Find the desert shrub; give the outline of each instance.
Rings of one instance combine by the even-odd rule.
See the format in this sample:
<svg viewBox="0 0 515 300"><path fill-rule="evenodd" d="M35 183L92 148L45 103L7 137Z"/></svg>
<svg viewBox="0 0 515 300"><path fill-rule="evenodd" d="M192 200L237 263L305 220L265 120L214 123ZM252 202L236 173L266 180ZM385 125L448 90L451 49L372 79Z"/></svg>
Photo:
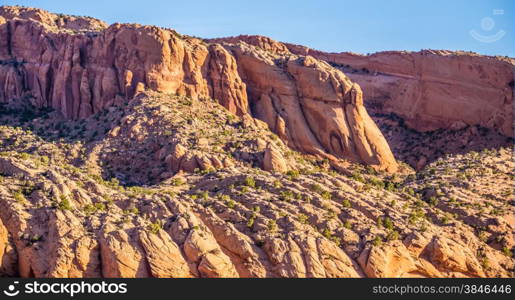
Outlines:
<svg viewBox="0 0 515 300"><path fill-rule="evenodd" d="M394 230L393 230L389 232L387 236L387 239L390 241L394 240L398 240L400 236L398 232Z"/></svg>
<svg viewBox="0 0 515 300"><path fill-rule="evenodd" d="M209 195L208 191L203 191L201 192L200 192L197 194L200 199L204 200L204 201L209 199Z"/></svg>
<svg viewBox="0 0 515 300"><path fill-rule="evenodd" d="M94 206L97 211L105 211L106 209L106 205L104 203L98 202L99 203L95 203Z"/></svg>
<svg viewBox="0 0 515 300"><path fill-rule="evenodd" d="M13 194L13 199L14 197L15 201L21 204L26 203L27 201L24 195L21 191L18 191Z"/></svg>
<svg viewBox="0 0 515 300"><path fill-rule="evenodd" d="M320 193L324 192L323 191L322 187L318 184L314 183L316 184L312 184L310 187L311 191L315 192L320 194Z"/></svg>
<svg viewBox="0 0 515 300"><path fill-rule="evenodd" d="M286 173L286 174L289 178L292 181L299 178L300 174L301 173L297 170L291 170Z"/></svg>
<svg viewBox="0 0 515 300"><path fill-rule="evenodd" d="M60 202L58 204L58 208L62 210L71 210L72 208L72 207L69 200L65 195L61 195L60 198Z"/></svg>
<svg viewBox="0 0 515 300"><path fill-rule="evenodd" d="M275 180L273 183L273 187L277 189L281 188L282 187L282 183L278 180Z"/></svg>
<svg viewBox="0 0 515 300"><path fill-rule="evenodd" d="M229 198L226 202L227 207L231 208L232 209L234 208L236 204L234 200Z"/></svg>
<svg viewBox="0 0 515 300"><path fill-rule="evenodd" d="M298 215L297 218L299 222L303 224L307 224L308 222L308 216L304 214L303 215L302 213Z"/></svg>
<svg viewBox="0 0 515 300"><path fill-rule="evenodd" d="M348 220L346 220L343 225L343 227L347 229L351 229L352 227L352 225L350 221Z"/></svg>
<svg viewBox="0 0 515 300"><path fill-rule="evenodd" d="M510 249L510 248L506 246L505 245L502 249L503 254L509 257L513 257L513 253Z"/></svg>
<svg viewBox="0 0 515 300"><path fill-rule="evenodd" d="M180 186L184 184L185 184L185 180L181 178L173 178L170 183L172 184L170 185L176 186Z"/></svg>
<svg viewBox="0 0 515 300"><path fill-rule="evenodd" d="M96 212L96 209L94 205L88 204L83 207L83 210L86 215L90 215Z"/></svg>
<svg viewBox="0 0 515 300"><path fill-rule="evenodd" d="M163 228L162 223L159 221L157 221L148 225L148 229L151 233L156 234Z"/></svg>
<svg viewBox="0 0 515 300"><path fill-rule="evenodd" d="M380 246L383 242L382 238L379 236L374 236L376 237L372 240L372 244L375 246Z"/></svg>
<svg viewBox="0 0 515 300"><path fill-rule="evenodd" d="M273 232L277 231L277 222L276 224L275 220L269 220L267 224L267 227L270 232Z"/></svg>
<svg viewBox="0 0 515 300"><path fill-rule="evenodd" d="M279 195L279 199L285 201L289 201L293 200L294 196L293 192L289 190L283 190L285 191L281 191Z"/></svg>
<svg viewBox="0 0 515 300"><path fill-rule="evenodd" d="M323 191L320 195L321 195L323 199L330 200L332 198L332 194L331 193L327 191Z"/></svg>
<svg viewBox="0 0 515 300"><path fill-rule="evenodd" d="M256 183L254 179L255 178L250 177L246 177L244 181L245 186L251 187L254 188L256 187Z"/></svg>
<svg viewBox="0 0 515 300"><path fill-rule="evenodd" d="M378 217L376 221L376 225L379 227L383 227L383 219L382 217Z"/></svg>
<svg viewBox="0 0 515 300"><path fill-rule="evenodd" d="M350 208L351 207L351 203L348 199L344 199L343 201L342 199L342 206L346 208Z"/></svg>
<svg viewBox="0 0 515 300"><path fill-rule="evenodd" d="M361 174L357 172L353 172L351 176L352 179L356 181L364 183L365 181L365 180L361 175Z"/></svg>
<svg viewBox="0 0 515 300"><path fill-rule="evenodd" d="M389 230L393 230L394 228L393 222L392 221L389 217L385 217L384 220L384 227Z"/></svg>

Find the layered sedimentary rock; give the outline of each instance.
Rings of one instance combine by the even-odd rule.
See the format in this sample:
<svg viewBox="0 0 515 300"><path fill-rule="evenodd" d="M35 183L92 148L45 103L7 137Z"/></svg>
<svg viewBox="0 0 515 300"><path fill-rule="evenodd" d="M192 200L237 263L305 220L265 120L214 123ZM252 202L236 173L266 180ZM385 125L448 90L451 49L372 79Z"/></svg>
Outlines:
<svg viewBox="0 0 515 300"><path fill-rule="evenodd" d="M175 32L148 26L114 24L104 31L92 32L85 34L72 34L63 31L53 32L49 30L41 23L30 20L13 19L0 26L3 43L0 47L0 59L2 63L3 90L0 96L0 102L29 93L33 97L37 106L49 106L59 110L68 118L82 118L111 105L117 96L132 97L137 89L147 88L161 92L182 94L194 97L201 95L218 99L234 112L245 113L247 109L245 86L234 71L235 67L234 59L223 49L216 47L209 48L196 39L182 40Z"/></svg>
<svg viewBox="0 0 515 300"><path fill-rule="evenodd" d="M226 45L236 57L242 78L247 83L252 111L256 117L266 122L282 139L287 141L289 146L302 152L328 157L344 157L352 161L359 161L367 164L382 166L389 171L395 171L396 167L395 161L385 140L378 128L368 115L363 105L361 88L353 83L343 73L323 62L308 56L286 56L263 51L253 46L239 43Z"/></svg>
<svg viewBox="0 0 515 300"><path fill-rule="evenodd" d="M289 53L300 55L308 55L327 62L344 72L354 82L358 83L363 90L365 100L369 105L378 107L380 113L394 113L403 118L408 126L419 131L429 131L439 129L459 129L469 125L478 125L496 130L509 137L513 137L513 108L514 62L511 58L484 56L466 52L426 50L418 52L394 51L379 52L369 55L363 55L345 52L339 53L327 53L302 46L278 42L262 36L239 36L212 40L214 42L235 42L242 41L273 52L282 54Z"/></svg>
<svg viewBox="0 0 515 300"><path fill-rule="evenodd" d="M17 18L27 20L31 19L39 22L48 28L55 30L64 29L78 31L86 31L101 30L107 28L108 26L105 22L91 17L75 16L49 13L43 10L25 7L15 6L0 6L0 16L7 19Z"/></svg>
<svg viewBox="0 0 515 300"><path fill-rule="evenodd" d="M349 53L328 54L301 47L287 45L291 51L298 54L308 54L336 65L346 72L350 78L361 86L365 94L365 100L379 106L383 113L395 113L403 118L408 126L420 131L429 131L437 129L459 129L469 125L477 125L494 129L507 136L513 137L513 104L514 64L513 59L483 56L461 52L425 50L418 52L399 52L395 51L381 52L369 55L360 55Z"/></svg>
<svg viewBox="0 0 515 300"><path fill-rule="evenodd" d="M208 44L196 38L182 37L174 31L150 26L114 24L103 30L92 31L91 23L84 21L84 28L59 27L55 15L39 10L30 14L25 9L5 8L0 12L4 19L0 28L2 39L0 46L0 103L24 96L38 107L51 107L60 111L69 119L83 118L128 98L145 89L194 97L212 97L232 112L241 116L248 113L262 120L294 149L334 161L342 158L375 166L379 169L395 171L398 166L384 138L363 107L361 88L338 70L312 57L295 55L282 55L275 51L241 43Z"/></svg>

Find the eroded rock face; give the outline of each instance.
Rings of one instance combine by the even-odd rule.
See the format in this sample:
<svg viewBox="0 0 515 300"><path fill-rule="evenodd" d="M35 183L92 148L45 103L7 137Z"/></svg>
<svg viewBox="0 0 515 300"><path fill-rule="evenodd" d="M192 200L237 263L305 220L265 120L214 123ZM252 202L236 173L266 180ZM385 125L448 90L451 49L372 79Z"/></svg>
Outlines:
<svg viewBox="0 0 515 300"><path fill-rule="evenodd" d="M269 144L266 148L264 154L263 164L263 168L265 171L276 172L284 172L288 171L288 167L282 155L279 150L276 149L273 145Z"/></svg>
<svg viewBox="0 0 515 300"><path fill-rule="evenodd" d="M0 266L1 264L0 270L0 274L4 276L15 276L17 273L16 263L17 261L17 256L7 229L4 225L0 219Z"/></svg>
<svg viewBox="0 0 515 300"><path fill-rule="evenodd" d="M494 57L465 52L426 50L418 52L392 51L380 52L369 55L361 55L347 52L337 53L327 53L302 46L278 42L266 37L241 35L236 37L213 39L212 42L244 42L277 54L293 54L313 57L327 62L341 70L354 82L358 83L363 90L365 101L379 108L380 113L394 113L403 118L408 126L418 131L429 131L439 129L454 129L468 125L477 125L494 129L507 136L513 137L513 108L514 60L506 57Z"/></svg>
<svg viewBox="0 0 515 300"><path fill-rule="evenodd" d="M116 96L131 97L138 91L145 88L167 93L175 93L194 97L207 96L217 99L231 111L240 114L247 112L247 104L245 86L234 71L236 67L234 60L223 48L206 46L198 39L183 40L173 31L150 26L128 25L115 24L104 30L84 33L79 32L71 33L61 30L52 31L43 23L37 22L32 18L26 20L17 18L15 14L5 13L5 8L3 15L9 20L0 26L0 34L3 38L0 47L0 58L2 62L0 102L25 95L31 95L36 106L48 106L61 111L66 117L75 119L86 117L113 104Z"/></svg>
<svg viewBox="0 0 515 300"><path fill-rule="evenodd" d="M116 103L120 103L145 89L194 97L210 97L215 99L230 111L241 116L249 113L267 123L269 127L294 149L334 161L341 159L368 164L380 169L395 172L397 165L386 141L363 107L361 89L340 71L310 56L282 55L288 49L278 42L267 48L269 40L265 38L255 40L260 48L241 42L234 44L207 44L199 39L183 37L173 31L150 26L114 24L103 30L85 32L81 28L90 30L92 26L87 22L73 32L69 32L67 25L54 21L57 17L46 12L5 8L0 13L6 20L0 27L0 36L4 37L0 43L0 103L22 97L38 107L51 107L60 111L68 118L77 119L84 118ZM203 163L202 158L185 160L185 169L194 169Z"/></svg>
<svg viewBox="0 0 515 300"><path fill-rule="evenodd" d="M9 19L16 18L28 20L29 19L35 20L52 29L57 29L62 28L72 30L80 31L99 30L107 28L107 24L100 20L94 18L88 17L71 16L67 15L57 14L50 13L44 10L33 8L17 6L0 6L0 15L5 19Z"/></svg>
<svg viewBox="0 0 515 300"><path fill-rule="evenodd" d="M364 56L351 53L326 53L295 45L286 45L290 51L297 54L309 55L339 66L350 78L361 86L365 95L365 100L379 106L382 112L387 113L393 112L402 117L410 127L420 131L429 131L437 129L452 129L466 125L479 125L497 130L506 136L513 137L513 104L514 60L507 58L492 57L460 52L424 50L419 52L398 52L394 51L382 52Z"/></svg>
<svg viewBox="0 0 515 300"><path fill-rule="evenodd" d="M287 142L289 146L302 152L321 156L331 160L335 157L368 164L390 171L395 171L397 167L395 160L384 138L375 124L368 115L363 105L362 93L358 85L352 83L344 74L325 63L310 57L292 57L270 54L248 44L226 44L234 54L238 63L242 78L247 84L251 100L250 104L255 117L266 122L271 129Z"/></svg>

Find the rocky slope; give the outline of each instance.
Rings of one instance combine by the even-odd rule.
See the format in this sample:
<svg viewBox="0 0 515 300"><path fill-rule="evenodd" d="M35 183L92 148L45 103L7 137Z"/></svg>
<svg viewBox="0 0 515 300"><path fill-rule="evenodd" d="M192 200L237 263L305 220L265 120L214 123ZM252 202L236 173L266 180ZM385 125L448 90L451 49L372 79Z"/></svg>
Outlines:
<svg viewBox="0 0 515 300"><path fill-rule="evenodd" d="M30 97L36 107L49 107L59 110L68 118L75 119L84 118L113 104L131 98L136 93L145 89L188 96L195 98L204 96L219 100L222 105L240 116L249 113L265 122L294 149L334 160L341 158L371 165L393 172L398 167L385 139L363 107L361 90L340 71L323 62L305 56L273 54L243 43L226 48L216 43L208 44L199 39L180 36L176 31L149 26L114 24L103 30L90 31L91 25L82 30L70 32L67 27L62 30L55 22L51 14L41 11L37 14L49 14L46 18L33 18L19 8L3 8L4 21L0 28L3 44L0 44L0 87L0 103L24 96Z"/></svg>
<svg viewBox="0 0 515 300"><path fill-rule="evenodd" d="M402 110L391 115L386 103L398 100L367 96L371 88L394 94L395 88L363 84L364 94L350 69L308 50L257 36L204 40L180 35L173 30L133 24L107 25L96 19L56 15L41 10L18 7L0 7L0 275L30 277L502 277L514 276L513 144L498 124L476 121L448 129L456 120L439 112L427 118L444 122L438 131L418 132L435 127L424 120L420 129ZM424 96L421 103L434 98Z"/></svg>
<svg viewBox="0 0 515 300"><path fill-rule="evenodd" d="M392 176L356 165L348 165L348 176L333 171L328 162L290 150L262 122L235 116L210 99L196 100L187 97L145 92L126 104L109 108L81 121L60 119L57 112L33 111L34 117L23 120L19 111L4 109L2 113L0 167L0 225L1 273L8 276L65 277L454 277L512 276L514 261L510 256L513 245L513 164L509 148L445 157L416 174L403 164L403 173Z"/></svg>

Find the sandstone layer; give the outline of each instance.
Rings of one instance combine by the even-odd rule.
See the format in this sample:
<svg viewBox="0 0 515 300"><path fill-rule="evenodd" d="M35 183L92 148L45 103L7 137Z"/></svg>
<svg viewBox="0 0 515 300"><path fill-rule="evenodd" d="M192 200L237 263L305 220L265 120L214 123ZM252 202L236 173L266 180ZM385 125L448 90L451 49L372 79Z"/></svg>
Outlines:
<svg viewBox="0 0 515 300"><path fill-rule="evenodd" d="M204 96L216 99L231 112L241 115L249 113L265 122L294 149L331 160L344 159L367 164L392 172L396 170L397 164L382 134L368 115L363 105L361 89L340 71L325 63L308 56L289 55L281 56L244 43L227 45L208 44L201 40L182 36L174 31L150 26L115 24L102 30L92 31L89 22L80 30L70 30L57 24L54 15L38 10L30 14L26 10L6 7L0 11L4 19L0 28L2 39L0 46L0 103L25 96L38 107L50 107L61 111L67 118L80 119L134 96L138 92L147 89L155 91L189 96L194 98Z"/></svg>
<svg viewBox="0 0 515 300"><path fill-rule="evenodd" d="M487 126L502 133L503 122L482 122L492 111L479 111L475 125L457 130L443 130L449 126L456 129L467 124L464 116L447 116L439 111L426 117L391 111L404 118L388 119L387 103L398 100L378 97L373 88L381 88L381 76L342 65L311 51L257 36L229 38L207 41L180 35L176 31L150 26L118 24L108 26L95 19L56 15L34 8L0 7L0 207L0 276L21 277L175 277L513 277L514 255L513 181L514 177L513 145L501 143L493 149L475 143L475 139L507 138L478 127ZM364 100L374 104L385 119L378 123L399 151L432 144L436 149L452 138L466 153L416 157L417 171L405 164L397 164L383 135L365 109ZM414 109L420 112L431 102L436 92L430 89ZM421 134L398 124L397 120L426 131L439 126L444 132ZM378 79L377 86L357 83L345 74ZM487 105L479 98L470 98L473 105ZM418 86L431 83L424 79L409 83ZM470 80L480 86L485 78ZM386 94L395 92L393 86L384 89Z"/></svg>
<svg viewBox="0 0 515 300"><path fill-rule="evenodd" d="M299 55L308 55L327 62L344 72L353 81L361 86L367 106L378 108L378 112L386 114L394 113L403 118L408 126L418 131L430 131L438 129L460 129L467 126L478 125L496 130L508 137L513 137L513 110L514 60L506 57L483 56L468 52L461 52L438 50L424 50L419 52L389 51L365 55L346 52L338 53L327 53L302 46L278 42L262 36L238 36L212 40L220 42L233 42L242 41L278 53L291 53Z"/></svg>

